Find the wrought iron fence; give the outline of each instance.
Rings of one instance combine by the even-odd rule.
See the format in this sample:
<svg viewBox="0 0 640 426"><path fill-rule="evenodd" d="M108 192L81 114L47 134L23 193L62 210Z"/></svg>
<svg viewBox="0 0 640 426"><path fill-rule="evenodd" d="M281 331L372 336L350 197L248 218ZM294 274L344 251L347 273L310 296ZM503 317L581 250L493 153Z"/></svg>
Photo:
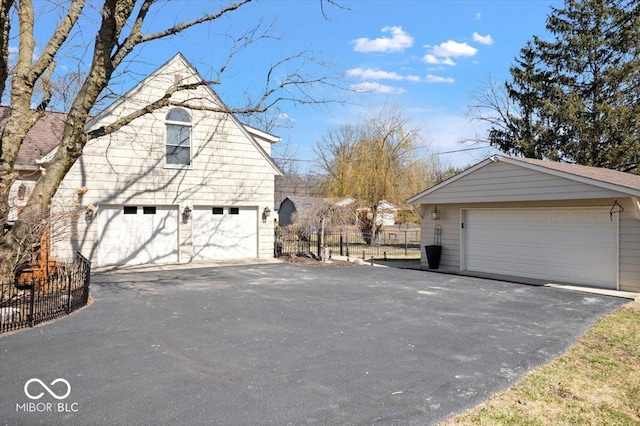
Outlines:
<svg viewBox="0 0 640 426"><path fill-rule="evenodd" d="M87 304L89 295L90 275L90 262L78 252L72 264L57 264L54 273L45 277L33 278L26 282L0 283L0 333L28 327L68 314Z"/></svg>
<svg viewBox="0 0 640 426"><path fill-rule="evenodd" d="M376 234L364 233L354 228L344 228L346 229L334 230L325 232L324 241L325 246L329 249L332 255L339 255L353 258L358 257L368 259L372 257L376 259L399 258L420 258L420 228L398 228L383 229ZM285 227L276 236L276 244L275 253L276 257L284 255L290 256L311 254L319 256L322 252L320 235L318 229L297 230L293 228Z"/></svg>

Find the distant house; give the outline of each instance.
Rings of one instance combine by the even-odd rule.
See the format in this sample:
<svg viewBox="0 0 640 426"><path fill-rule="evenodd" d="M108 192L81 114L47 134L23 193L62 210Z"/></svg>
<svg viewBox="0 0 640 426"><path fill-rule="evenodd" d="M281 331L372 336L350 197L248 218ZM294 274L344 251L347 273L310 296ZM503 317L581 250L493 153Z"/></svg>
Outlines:
<svg viewBox="0 0 640 426"><path fill-rule="evenodd" d="M396 216L399 208L385 200L381 200L378 205L377 210L377 216L376 221L378 226L391 226L395 225L396 221ZM360 208L356 210L359 212L369 212L371 208Z"/></svg>
<svg viewBox="0 0 640 426"><path fill-rule="evenodd" d="M42 159L58 145L61 138L67 114L63 113L48 112L34 125L25 138L20 148L14 167L17 174L16 182L11 188L9 200L10 211L8 220L11 222L16 220L21 207L25 205L38 178L44 169ZM10 108L2 106L0 110L0 127L4 126L9 116Z"/></svg>
<svg viewBox="0 0 640 426"><path fill-rule="evenodd" d="M285 226L293 223L293 214L302 212L309 208L315 204L329 200L317 197L291 196L286 198L281 202L278 210L280 226ZM377 213L377 221L378 225L389 226L395 225L395 219L398 209L396 206L382 199L378 206ZM337 201L333 202L334 205L344 207L355 206L356 200L350 197L346 197ZM357 208L355 213L368 212L370 208Z"/></svg>
<svg viewBox="0 0 640 426"><path fill-rule="evenodd" d="M193 88L175 93L175 100L184 104L166 107L143 115L114 133L91 140L62 182L52 202L53 231L65 231L52 244L53 254L66 261L78 250L97 266L202 261L236 258L272 257L274 242L273 222L270 216L274 198L274 177L282 173L270 155L271 147L279 138L241 123L234 115L224 112L224 104L183 56L178 54L89 121L85 127L87 131L107 125L161 97L178 82ZM29 133L21 149L16 168L20 175L12 190L13 218L26 200L36 178L46 169L60 139L65 114L47 113Z"/></svg>
<svg viewBox="0 0 640 426"><path fill-rule="evenodd" d="M294 214L303 212L314 205L323 202L324 199L317 197L291 196L285 198L280 204L278 211L279 225L282 226L293 224Z"/></svg>

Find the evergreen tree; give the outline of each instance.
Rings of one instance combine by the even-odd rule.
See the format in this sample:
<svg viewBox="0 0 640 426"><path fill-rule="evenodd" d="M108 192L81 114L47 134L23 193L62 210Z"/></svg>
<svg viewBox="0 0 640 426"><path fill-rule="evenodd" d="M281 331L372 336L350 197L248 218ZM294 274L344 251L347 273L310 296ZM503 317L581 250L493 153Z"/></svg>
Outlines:
<svg viewBox="0 0 640 426"><path fill-rule="evenodd" d="M500 118L505 122L499 126L492 126L489 133L489 144L511 154L569 162L639 173L640 142L640 3L636 0L567 0L563 9L553 8L545 27L554 37L549 41L536 37L523 48L517 61L510 71L512 79L506 85L506 94L514 109Z"/></svg>

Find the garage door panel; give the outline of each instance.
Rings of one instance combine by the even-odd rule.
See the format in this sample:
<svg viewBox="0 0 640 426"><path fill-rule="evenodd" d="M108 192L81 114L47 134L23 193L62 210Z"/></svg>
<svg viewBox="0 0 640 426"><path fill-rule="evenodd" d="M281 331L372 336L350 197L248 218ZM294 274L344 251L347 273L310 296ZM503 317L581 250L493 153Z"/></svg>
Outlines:
<svg viewBox="0 0 640 426"><path fill-rule="evenodd" d="M469 210L465 212L465 266L467 270L536 278L615 288L617 280L617 224L611 221L608 211L593 209L542 209L538 210L508 209L498 210Z"/></svg>
<svg viewBox="0 0 640 426"><path fill-rule="evenodd" d="M252 258L257 257L257 224L258 216L256 208L240 207L220 207L200 206L193 209L193 232L194 260L209 260Z"/></svg>
<svg viewBox="0 0 640 426"><path fill-rule="evenodd" d="M100 239L98 247L98 264L102 266L109 265L132 265L137 264L178 262L177 234L178 212L177 207L157 207L127 206L127 212L123 206L101 206L99 212Z"/></svg>

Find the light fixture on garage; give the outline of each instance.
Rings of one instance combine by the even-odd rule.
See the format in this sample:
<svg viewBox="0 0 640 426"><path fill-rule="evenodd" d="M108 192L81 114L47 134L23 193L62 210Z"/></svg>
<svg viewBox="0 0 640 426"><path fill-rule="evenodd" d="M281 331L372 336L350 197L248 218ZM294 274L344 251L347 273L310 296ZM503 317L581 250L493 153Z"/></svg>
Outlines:
<svg viewBox="0 0 640 426"><path fill-rule="evenodd" d="M263 224L264 223L266 223L267 218L270 216L271 212L270 208L268 207L269 206L265 207L262 213Z"/></svg>
<svg viewBox="0 0 640 426"><path fill-rule="evenodd" d="M619 204L617 200L614 200L613 206L611 207L610 212L610 218L612 222L613 220L613 214L619 214L624 211L624 208Z"/></svg>
<svg viewBox="0 0 640 426"><path fill-rule="evenodd" d="M192 210L187 206L186 206L183 211L182 214L183 223L187 223L190 218L191 218L192 214Z"/></svg>
<svg viewBox="0 0 640 426"><path fill-rule="evenodd" d="M89 204L86 209L85 214L85 221L87 222L91 222L93 219L95 214L96 208L93 204Z"/></svg>
<svg viewBox="0 0 640 426"><path fill-rule="evenodd" d="M437 205L435 205L434 208L435 209L431 211L431 219L435 221L438 220L440 220L440 215L441 211L437 209Z"/></svg>

